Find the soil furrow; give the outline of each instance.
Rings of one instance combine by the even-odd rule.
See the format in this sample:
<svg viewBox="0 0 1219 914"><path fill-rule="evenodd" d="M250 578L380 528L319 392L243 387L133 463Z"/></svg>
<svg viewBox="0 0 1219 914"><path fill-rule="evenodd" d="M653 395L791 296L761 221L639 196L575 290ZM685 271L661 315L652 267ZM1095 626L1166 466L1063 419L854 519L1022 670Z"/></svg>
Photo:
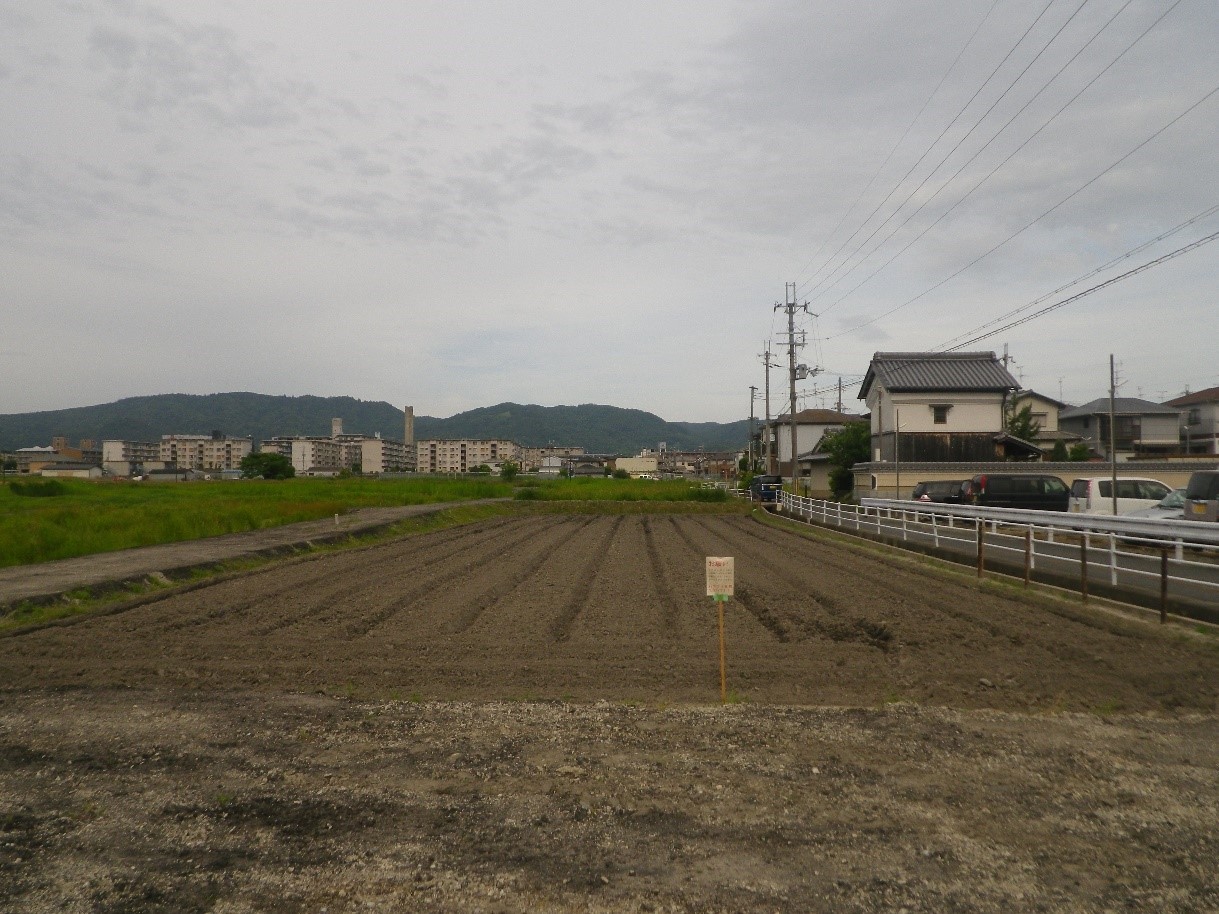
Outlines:
<svg viewBox="0 0 1219 914"><path fill-rule="evenodd" d="M651 517L644 515L642 525L652 577L656 580L662 605L662 619L665 630L672 634L676 629L678 609L676 596L673 585L661 559L657 545Z"/></svg>
<svg viewBox="0 0 1219 914"><path fill-rule="evenodd" d="M552 640L560 643L568 639L573 625L588 601L596 574L605 560L605 555L624 521L624 517L620 515L615 518L609 530L596 545L579 574L576 587L559 614L552 623L550 631Z"/></svg>
<svg viewBox="0 0 1219 914"><path fill-rule="evenodd" d="M373 610L367 617L356 620L347 627L346 634L349 638L365 637L380 628L404 610L441 592L447 592L451 597L445 602L458 603L451 596L454 583L464 578L475 579L490 576L488 569L504 563L523 544L535 541L552 527L559 524L559 519L547 519L547 526L540 531L532 526L526 528L522 534L504 542L497 542L488 553L476 556L468 563L454 568L404 591L397 591L387 603ZM544 551L537 564L545 559Z"/></svg>
<svg viewBox="0 0 1219 914"><path fill-rule="evenodd" d="M506 580L498 580L481 590L477 596L447 624L446 629L450 635L461 635L474 626L486 613L491 612L501 604L510 603L521 586L535 576L545 563L553 557L554 547L550 541L539 541L536 545L536 554L519 564ZM587 518L570 530L570 522L564 523L558 532L565 539L577 535L595 519Z"/></svg>

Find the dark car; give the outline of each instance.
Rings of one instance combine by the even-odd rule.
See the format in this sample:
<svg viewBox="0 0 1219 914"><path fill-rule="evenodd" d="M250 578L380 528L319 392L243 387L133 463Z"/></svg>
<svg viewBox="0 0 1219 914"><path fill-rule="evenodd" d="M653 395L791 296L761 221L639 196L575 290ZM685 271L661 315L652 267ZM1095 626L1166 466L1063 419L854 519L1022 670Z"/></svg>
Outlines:
<svg viewBox="0 0 1219 914"><path fill-rule="evenodd" d="M974 477L966 484L963 500L971 504L982 506L1066 512L1069 505L1070 491L1065 482L1056 476L1035 474L983 474Z"/></svg>
<svg viewBox="0 0 1219 914"><path fill-rule="evenodd" d="M1188 520L1209 521L1219 521L1219 470L1197 471L1191 475L1186 487L1183 517Z"/></svg>
<svg viewBox="0 0 1219 914"><path fill-rule="evenodd" d="M917 483L912 492L911 498L918 501L937 503L959 503L961 499L962 489L964 482L959 480L951 481L933 481Z"/></svg>
<svg viewBox="0 0 1219 914"><path fill-rule="evenodd" d="M779 499L779 493L782 488L782 476L770 474L763 474L754 477L750 483L749 489L751 500L766 503L776 503Z"/></svg>

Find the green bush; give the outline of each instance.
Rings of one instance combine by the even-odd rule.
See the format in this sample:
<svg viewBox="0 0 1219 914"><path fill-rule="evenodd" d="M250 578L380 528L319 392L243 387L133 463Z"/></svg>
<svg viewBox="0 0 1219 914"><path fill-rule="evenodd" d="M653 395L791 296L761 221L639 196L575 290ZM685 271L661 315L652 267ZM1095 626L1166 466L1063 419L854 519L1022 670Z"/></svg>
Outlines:
<svg viewBox="0 0 1219 914"><path fill-rule="evenodd" d="M13 493L20 496L33 497L52 497L64 495L68 489L63 483L55 479L45 479L47 480L12 481L9 485Z"/></svg>

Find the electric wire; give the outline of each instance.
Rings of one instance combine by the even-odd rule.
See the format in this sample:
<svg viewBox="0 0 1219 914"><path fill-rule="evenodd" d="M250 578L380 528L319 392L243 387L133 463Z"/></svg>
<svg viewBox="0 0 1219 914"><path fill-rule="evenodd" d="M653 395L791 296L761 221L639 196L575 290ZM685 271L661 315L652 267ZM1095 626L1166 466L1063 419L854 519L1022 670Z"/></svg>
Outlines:
<svg viewBox="0 0 1219 914"><path fill-rule="evenodd" d="M1216 204L1168 230L1142 243L1120 255L1104 263L1028 303L998 316L993 319L961 333L935 348L940 349L954 344L959 340L973 335L1024 312L1040 304L1093 277L1193 225L1205 220L1219 211L1219 204Z"/></svg>
<svg viewBox="0 0 1219 914"><path fill-rule="evenodd" d="M841 252L867 225L876 214L926 158L940 141L965 113L973 102L992 80L999 71L1049 9L1054 0L1050 0L1047 4L973 94L915 162L837 250L830 255L807 282L811 284L819 272L835 260ZM814 289L820 286L815 284Z"/></svg>
<svg viewBox="0 0 1219 914"><path fill-rule="evenodd" d="M1038 311L976 336L943 350L947 352L955 351L1034 320L1077 301L1096 292L1190 252L1219 239L1219 230L1154 259Z"/></svg>
<svg viewBox="0 0 1219 914"><path fill-rule="evenodd" d="M922 106L908 124L899 139L893 144L884 160L841 218L825 237L821 244L800 269L797 274L798 287L803 284L801 277L821 254L849 218L880 176L945 83L977 36L997 6L1000 0L993 0L990 6L935 87L927 97Z"/></svg>
<svg viewBox="0 0 1219 914"><path fill-rule="evenodd" d="M956 278L1054 212L1123 163L1214 96L1219 90L1218 84L1207 93L1093 177L1048 209L992 247L972 260L956 271L912 298L866 321L827 337L828 341L857 331L891 315L917 301ZM941 220L937 219L919 237ZM1002 166L1001 162L990 174Z"/></svg>
<svg viewBox="0 0 1219 914"><path fill-rule="evenodd" d="M814 301L833 287L825 284L838 273L887 225L898 216L902 210L928 183L948 160L980 126L1062 34L1090 0L1082 0L1071 15L1059 27L973 124L940 159L918 185L914 187L889 215L874 227L870 233L818 284L819 290L813 296ZM1007 126L1006 123L932 195L926 200L900 225L880 242L875 249L838 276L835 282L844 278L860 266L888 240L947 187L951 184L964 168L980 155ZM1057 72L1050 81L1057 78Z"/></svg>
<svg viewBox="0 0 1219 914"><path fill-rule="evenodd" d="M1134 1L1128 0L1072 56L978 149L945 181L869 252L838 278L844 279L860 267L929 205L945 190L1031 106ZM896 253L822 310L823 314L831 310L884 270L944 218L960 206L1000 168L1022 149L1079 96L1080 92L1020 144L996 167L958 199L929 226L922 231ZM1089 86L1130 50L1165 16L1182 0L1177 1L1167 10L1090 81ZM908 196L903 205L910 200Z"/></svg>

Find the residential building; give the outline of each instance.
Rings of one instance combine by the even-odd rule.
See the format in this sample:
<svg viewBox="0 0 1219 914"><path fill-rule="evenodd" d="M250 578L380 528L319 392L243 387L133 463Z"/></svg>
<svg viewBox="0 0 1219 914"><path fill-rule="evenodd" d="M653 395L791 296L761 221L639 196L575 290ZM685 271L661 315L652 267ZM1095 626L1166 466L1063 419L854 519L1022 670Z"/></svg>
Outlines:
<svg viewBox="0 0 1219 914"><path fill-rule="evenodd" d="M208 470L236 469L240 467L241 460L253 450L253 442L248 438L229 438L219 431L215 431L210 435L184 435L172 434L162 435L159 447L159 458L165 465L185 469Z"/></svg>
<svg viewBox="0 0 1219 914"><path fill-rule="evenodd" d="M513 442L501 439L421 439L416 444L417 468L420 473L465 473L482 464L488 465L509 461L520 463L520 447Z"/></svg>
<svg viewBox="0 0 1219 914"><path fill-rule="evenodd" d="M340 440L346 448L346 460L353 466L358 463L363 474L377 474L389 472L402 472L414 469L411 450L404 442L383 438L378 435L373 437L359 436L343 436Z"/></svg>
<svg viewBox="0 0 1219 914"><path fill-rule="evenodd" d="M527 472L540 471L548 458L559 458L560 460L584 455L586 450L582 447L572 446L547 445L540 447L523 447L519 449L521 468Z"/></svg>
<svg viewBox="0 0 1219 914"><path fill-rule="evenodd" d="M43 468L60 460L59 455L55 448L50 446L34 446L18 449L15 453L15 458L17 465L17 472L21 474L40 474Z"/></svg>
<svg viewBox="0 0 1219 914"><path fill-rule="evenodd" d="M1188 454L1219 454L1219 387L1214 387L1193 393L1188 393L1174 399L1166 401L1164 405L1181 411L1181 448Z"/></svg>
<svg viewBox="0 0 1219 914"><path fill-rule="evenodd" d="M314 475L319 472L329 473L336 468L349 467L350 463L345 460L344 447L338 442L330 438L300 436L291 440L288 455L298 476Z"/></svg>
<svg viewBox="0 0 1219 914"><path fill-rule="evenodd" d="M860 421L863 417L833 410L810 408L796 412L796 451L798 455L811 452L827 433L840 430L847 422ZM778 467L773 471L786 476L791 476L791 422L789 414L785 413L772 420L768 426L764 422L763 436L769 435L772 457Z"/></svg>
<svg viewBox="0 0 1219 914"><path fill-rule="evenodd" d="M625 470L633 479L642 475L653 476L658 476L658 456L654 454L644 456L628 457L618 457L613 460L613 471Z"/></svg>
<svg viewBox="0 0 1219 914"><path fill-rule="evenodd" d="M87 479L100 478L103 474L103 469L99 464L90 462L69 460L50 463L42 467L40 474L44 477L73 478L82 478Z"/></svg>
<svg viewBox="0 0 1219 914"><path fill-rule="evenodd" d="M68 439L64 436L53 436L51 446L62 459L94 465L100 465L102 458L101 451L97 446L97 442L92 439L80 439L78 446L74 448L68 444Z"/></svg>
<svg viewBox="0 0 1219 914"><path fill-rule="evenodd" d="M1060 429L1059 416L1061 411L1069 408L1067 404L1029 389L1017 391L1010 407L1010 414L1014 415L1026 406L1030 406L1030 417L1038 426L1038 431L1032 440L1043 452L1048 454L1059 440L1068 446L1081 440L1080 435Z"/></svg>
<svg viewBox="0 0 1219 914"><path fill-rule="evenodd" d="M1116 460L1127 460L1142 456L1158 456L1177 452L1180 446L1180 409L1137 398L1116 397L1113 406L1114 426L1113 431ZM1102 397L1083 405L1061 411L1059 415L1060 428L1076 433L1097 453L1110 460L1110 398Z"/></svg>
<svg viewBox="0 0 1219 914"><path fill-rule="evenodd" d="M163 468L160 458L160 446L154 442L140 442L117 440L102 441L101 458L102 465L107 473L117 476L129 476L141 474L146 470Z"/></svg>
<svg viewBox="0 0 1219 914"><path fill-rule="evenodd" d="M871 414L871 441L873 461L960 461L1039 457L1041 452L1034 446L1011 437L1004 430L1009 404L1020 385L992 352L929 353L877 352L872 358L858 396L867 403Z"/></svg>

